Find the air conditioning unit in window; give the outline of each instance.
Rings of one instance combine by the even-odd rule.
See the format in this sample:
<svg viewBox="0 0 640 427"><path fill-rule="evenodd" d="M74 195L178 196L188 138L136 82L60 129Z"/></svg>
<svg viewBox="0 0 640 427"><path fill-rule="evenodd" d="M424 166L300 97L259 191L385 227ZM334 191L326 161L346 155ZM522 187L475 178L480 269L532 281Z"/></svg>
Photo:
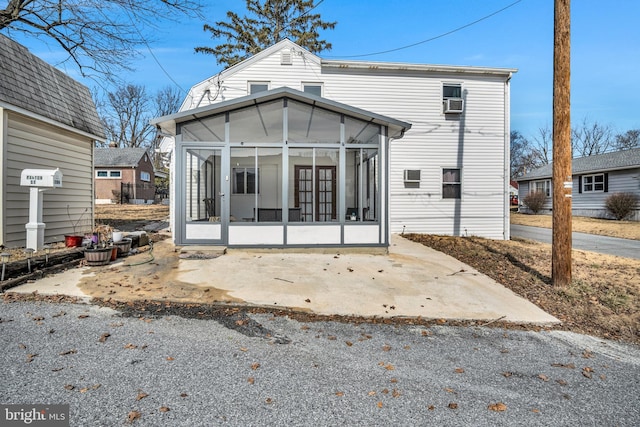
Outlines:
<svg viewBox="0 0 640 427"><path fill-rule="evenodd" d="M444 100L444 112L447 113L462 113L464 109L464 100L461 98L448 98Z"/></svg>
<svg viewBox="0 0 640 427"><path fill-rule="evenodd" d="M420 170L404 170L404 182L420 182L420 178L421 172Z"/></svg>

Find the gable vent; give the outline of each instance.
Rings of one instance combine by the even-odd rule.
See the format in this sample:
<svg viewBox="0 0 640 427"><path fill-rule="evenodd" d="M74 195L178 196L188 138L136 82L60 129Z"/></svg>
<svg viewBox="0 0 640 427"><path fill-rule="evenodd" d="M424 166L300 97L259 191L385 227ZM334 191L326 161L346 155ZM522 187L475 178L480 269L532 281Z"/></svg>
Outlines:
<svg viewBox="0 0 640 427"><path fill-rule="evenodd" d="M285 50L281 51L281 65L292 65L292 54L291 50Z"/></svg>

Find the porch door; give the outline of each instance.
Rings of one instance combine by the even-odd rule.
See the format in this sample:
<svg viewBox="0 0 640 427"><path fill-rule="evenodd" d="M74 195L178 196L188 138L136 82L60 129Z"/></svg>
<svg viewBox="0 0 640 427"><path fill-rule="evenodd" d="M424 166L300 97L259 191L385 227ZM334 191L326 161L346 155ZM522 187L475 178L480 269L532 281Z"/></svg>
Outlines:
<svg viewBox="0 0 640 427"><path fill-rule="evenodd" d="M179 222L182 231L180 240L180 244L226 244L226 227L227 221L225 215L225 183L223 179L223 165L222 158L223 150L218 148L183 147L182 180L182 191L184 195Z"/></svg>
<svg viewBox="0 0 640 427"><path fill-rule="evenodd" d="M327 222L335 220L337 216L337 208L336 195L337 191L336 166L316 166L315 177L314 176L312 166L298 165L295 169L295 205L301 209L301 220L307 222L315 221L322 222ZM314 216L314 205L315 207L315 219Z"/></svg>

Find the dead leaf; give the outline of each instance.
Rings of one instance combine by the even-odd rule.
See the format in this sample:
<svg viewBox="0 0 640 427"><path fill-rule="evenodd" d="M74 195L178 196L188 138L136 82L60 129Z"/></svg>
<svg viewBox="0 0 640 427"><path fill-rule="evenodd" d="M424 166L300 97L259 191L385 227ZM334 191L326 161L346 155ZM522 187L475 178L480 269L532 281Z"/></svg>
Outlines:
<svg viewBox="0 0 640 427"><path fill-rule="evenodd" d="M77 352L77 350L76 349L73 349L69 350L65 352L59 353L60 356L65 355L76 354Z"/></svg>
<svg viewBox="0 0 640 427"><path fill-rule="evenodd" d="M129 343L124 346L125 349L136 349L137 347L138 346L131 344L133 343Z"/></svg>
<svg viewBox="0 0 640 427"><path fill-rule="evenodd" d="M388 370L395 370L395 367L391 364L389 364L385 366L385 369Z"/></svg>
<svg viewBox="0 0 640 427"><path fill-rule="evenodd" d="M421 333L422 336L429 336L433 334L431 332L426 330L422 330Z"/></svg>
<svg viewBox="0 0 640 427"><path fill-rule="evenodd" d="M500 412L506 411L507 407L504 403L500 402L498 402L494 404L490 404L488 407L488 409L493 411Z"/></svg>
<svg viewBox="0 0 640 427"><path fill-rule="evenodd" d="M435 321L439 324L445 324L447 321L444 319L438 319Z"/></svg>
<svg viewBox="0 0 640 427"><path fill-rule="evenodd" d="M270 398L266 398L265 403L270 404L274 401Z"/></svg>
<svg viewBox="0 0 640 427"><path fill-rule="evenodd" d="M435 410L435 406L433 405L429 405L428 408L428 410L432 411Z"/></svg>
<svg viewBox="0 0 640 427"><path fill-rule="evenodd" d="M451 388L445 388L444 390L447 392L451 393L455 393L455 391Z"/></svg>
<svg viewBox="0 0 640 427"><path fill-rule="evenodd" d="M376 391L372 391L368 392L369 397L370 396L372 396L376 395Z"/></svg>
<svg viewBox="0 0 640 427"><path fill-rule="evenodd" d="M308 325L304 325L299 329L304 330L308 330L310 329Z"/></svg>
<svg viewBox="0 0 640 427"><path fill-rule="evenodd" d="M251 364L251 368L252 370L256 370L260 367L260 363L256 363L258 362Z"/></svg>
<svg viewBox="0 0 640 427"><path fill-rule="evenodd" d="M43 316L36 316L38 317L34 317L33 320L36 321L41 321L45 319Z"/></svg>
<svg viewBox="0 0 640 427"><path fill-rule="evenodd" d="M19 348L24 350L25 349L27 348L26 345L25 345L21 343L19 344L18 345Z"/></svg>
<svg viewBox="0 0 640 427"><path fill-rule="evenodd" d="M164 406L163 406L159 408L159 411L165 413L163 412L168 412L171 410L168 407Z"/></svg>
<svg viewBox="0 0 640 427"><path fill-rule="evenodd" d="M564 364L558 363L554 363L550 365L553 367L558 367L563 368L574 369L575 367L576 366L572 363Z"/></svg>
<svg viewBox="0 0 640 427"><path fill-rule="evenodd" d="M456 373L460 374L465 372L466 371L462 368L457 368L453 371Z"/></svg>
<svg viewBox="0 0 640 427"><path fill-rule="evenodd" d="M239 349L241 350L239 351L246 352L248 351L248 348L246 348L243 347Z"/></svg>
<svg viewBox="0 0 640 427"><path fill-rule="evenodd" d="M566 381L562 379L559 379L555 381L557 382L557 383L563 386L568 384L567 383Z"/></svg>
<svg viewBox="0 0 640 427"><path fill-rule="evenodd" d="M140 401L142 399L149 396L148 395L148 394L144 392L139 392L136 398L136 401Z"/></svg>
<svg viewBox="0 0 640 427"><path fill-rule="evenodd" d="M74 386L69 384L65 384L67 385L64 385L64 388L67 390L72 390L76 387Z"/></svg>
<svg viewBox="0 0 640 427"><path fill-rule="evenodd" d="M180 397L185 398L189 395L186 393L182 393L181 392Z"/></svg>
<svg viewBox="0 0 640 427"><path fill-rule="evenodd" d="M80 319L84 319L89 317L89 315L87 314L82 314L77 317Z"/></svg>
<svg viewBox="0 0 640 427"><path fill-rule="evenodd" d="M391 350L391 346L388 345L384 345L382 348L383 351L387 352Z"/></svg>
<svg viewBox="0 0 640 427"><path fill-rule="evenodd" d="M540 410L535 408L531 410L531 412L538 413L540 413Z"/></svg>
<svg viewBox="0 0 640 427"><path fill-rule="evenodd" d="M410 350L411 348L411 346L407 345L405 345L404 348L406 350Z"/></svg>
<svg viewBox="0 0 640 427"><path fill-rule="evenodd" d="M165 359L168 361L172 361L175 360L173 357L169 356Z"/></svg>
<svg viewBox="0 0 640 427"><path fill-rule="evenodd" d="M593 357L593 356L592 352L588 350L584 350L583 354L582 355L583 358L589 358Z"/></svg>
<svg viewBox="0 0 640 427"><path fill-rule="evenodd" d="M309 303L312 301L308 298L304 300L306 301L305 302Z"/></svg>
<svg viewBox="0 0 640 427"><path fill-rule="evenodd" d="M336 396L340 397L344 396L344 392L339 392L341 391L337 392L336 393L335 392Z"/></svg>
<svg viewBox="0 0 640 427"><path fill-rule="evenodd" d="M381 391L383 394L388 394L389 392L390 391L386 388Z"/></svg>
<svg viewBox="0 0 640 427"><path fill-rule="evenodd" d="M591 368L583 368L582 375L587 378L590 379L592 378L592 370L586 370Z"/></svg>
<svg viewBox="0 0 640 427"><path fill-rule="evenodd" d="M452 402L448 404L448 407L451 409L456 409L458 408L458 404L453 402Z"/></svg>
<svg viewBox="0 0 640 427"><path fill-rule="evenodd" d="M50 370L53 372L58 372L64 369L65 368L55 368Z"/></svg>
<svg viewBox="0 0 640 427"><path fill-rule="evenodd" d="M509 350L505 348L501 349L500 352L504 354L509 353Z"/></svg>
<svg viewBox="0 0 640 427"><path fill-rule="evenodd" d="M401 394L398 390L394 388L392 392L392 397L397 398L400 396L401 396Z"/></svg>
<svg viewBox="0 0 640 427"><path fill-rule="evenodd" d="M347 268L349 272L353 272L355 270L353 268L349 267Z"/></svg>
<svg viewBox="0 0 640 427"><path fill-rule="evenodd" d="M399 381L395 378L391 378L390 382L395 384L396 383Z"/></svg>
<svg viewBox="0 0 640 427"><path fill-rule="evenodd" d="M31 363L36 356L38 356L38 354L28 354L27 357L26 363Z"/></svg>
<svg viewBox="0 0 640 427"><path fill-rule="evenodd" d="M346 341L345 344L350 347L354 344L350 341Z"/></svg>
<svg viewBox="0 0 640 427"><path fill-rule="evenodd" d="M606 375L603 374L599 376L601 380L604 380L602 381L606 380Z"/></svg>
<svg viewBox="0 0 640 427"><path fill-rule="evenodd" d="M255 382L255 378L253 377L249 377L247 380L248 383L253 385Z"/></svg>
<svg viewBox="0 0 640 427"><path fill-rule="evenodd" d="M80 389L79 391L82 393L84 393L88 391L89 389L90 388L85 388L87 387Z"/></svg>
<svg viewBox="0 0 640 427"><path fill-rule="evenodd" d="M377 407L380 408L384 407L383 406L383 405L382 401L378 401L377 403Z"/></svg>
<svg viewBox="0 0 640 427"><path fill-rule="evenodd" d="M132 411L128 413L128 422L131 423L137 419L139 419L141 416L140 412L136 411Z"/></svg>
<svg viewBox="0 0 640 427"><path fill-rule="evenodd" d="M336 336L330 335L326 338L328 338L328 340L336 340L337 338Z"/></svg>
<svg viewBox="0 0 640 427"><path fill-rule="evenodd" d="M507 372L503 372L502 375L505 377L509 377L513 375L511 372L505 371Z"/></svg>
<svg viewBox="0 0 640 427"><path fill-rule="evenodd" d="M550 381L549 380L549 379L546 375L542 374L540 374L539 373L538 378L546 382Z"/></svg>
<svg viewBox="0 0 640 427"><path fill-rule="evenodd" d="M110 333L103 333L99 339L98 341L102 343L106 342L107 339L110 335Z"/></svg>

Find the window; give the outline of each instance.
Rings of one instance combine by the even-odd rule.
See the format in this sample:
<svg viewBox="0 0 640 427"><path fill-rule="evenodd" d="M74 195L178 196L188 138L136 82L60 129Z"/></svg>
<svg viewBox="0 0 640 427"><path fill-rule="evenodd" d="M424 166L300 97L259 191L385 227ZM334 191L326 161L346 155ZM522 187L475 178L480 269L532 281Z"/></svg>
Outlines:
<svg viewBox="0 0 640 427"><path fill-rule="evenodd" d="M594 175L587 175L582 177L582 188L583 192L605 192L605 174L596 174Z"/></svg>
<svg viewBox="0 0 640 427"><path fill-rule="evenodd" d="M461 84L445 84L447 83L443 84L443 100L445 100L449 98L461 98L462 96L462 89Z"/></svg>
<svg viewBox="0 0 640 427"><path fill-rule="evenodd" d="M140 179L143 181L149 182L150 180L150 174L151 173L142 171L140 174Z"/></svg>
<svg viewBox="0 0 640 427"><path fill-rule="evenodd" d="M269 89L269 82L249 82L249 94L255 94L261 92L270 90Z"/></svg>
<svg viewBox="0 0 640 427"><path fill-rule="evenodd" d="M96 173L96 178L98 178L109 179L107 178L117 179L121 178L121 171L119 170L97 170Z"/></svg>
<svg viewBox="0 0 640 427"><path fill-rule="evenodd" d="M442 199L461 199L461 169L443 169L442 180Z"/></svg>
<svg viewBox="0 0 640 427"><path fill-rule="evenodd" d="M551 181L549 180L543 180L541 181L534 181L532 184L530 193L531 192L542 192L548 197L550 197L551 191Z"/></svg>
<svg viewBox="0 0 640 427"><path fill-rule="evenodd" d="M233 168L233 194L256 194L256 189L257 179L257 173L255 168L235 167L237 168Z"/></svg>
<svg viewBox="0 0 640 427"><path fill-rule="evenodd" d="M322 83L303 83L303 90L306 94L307 93L321 97L322 95L322 87L323 89Z"/></svg>

